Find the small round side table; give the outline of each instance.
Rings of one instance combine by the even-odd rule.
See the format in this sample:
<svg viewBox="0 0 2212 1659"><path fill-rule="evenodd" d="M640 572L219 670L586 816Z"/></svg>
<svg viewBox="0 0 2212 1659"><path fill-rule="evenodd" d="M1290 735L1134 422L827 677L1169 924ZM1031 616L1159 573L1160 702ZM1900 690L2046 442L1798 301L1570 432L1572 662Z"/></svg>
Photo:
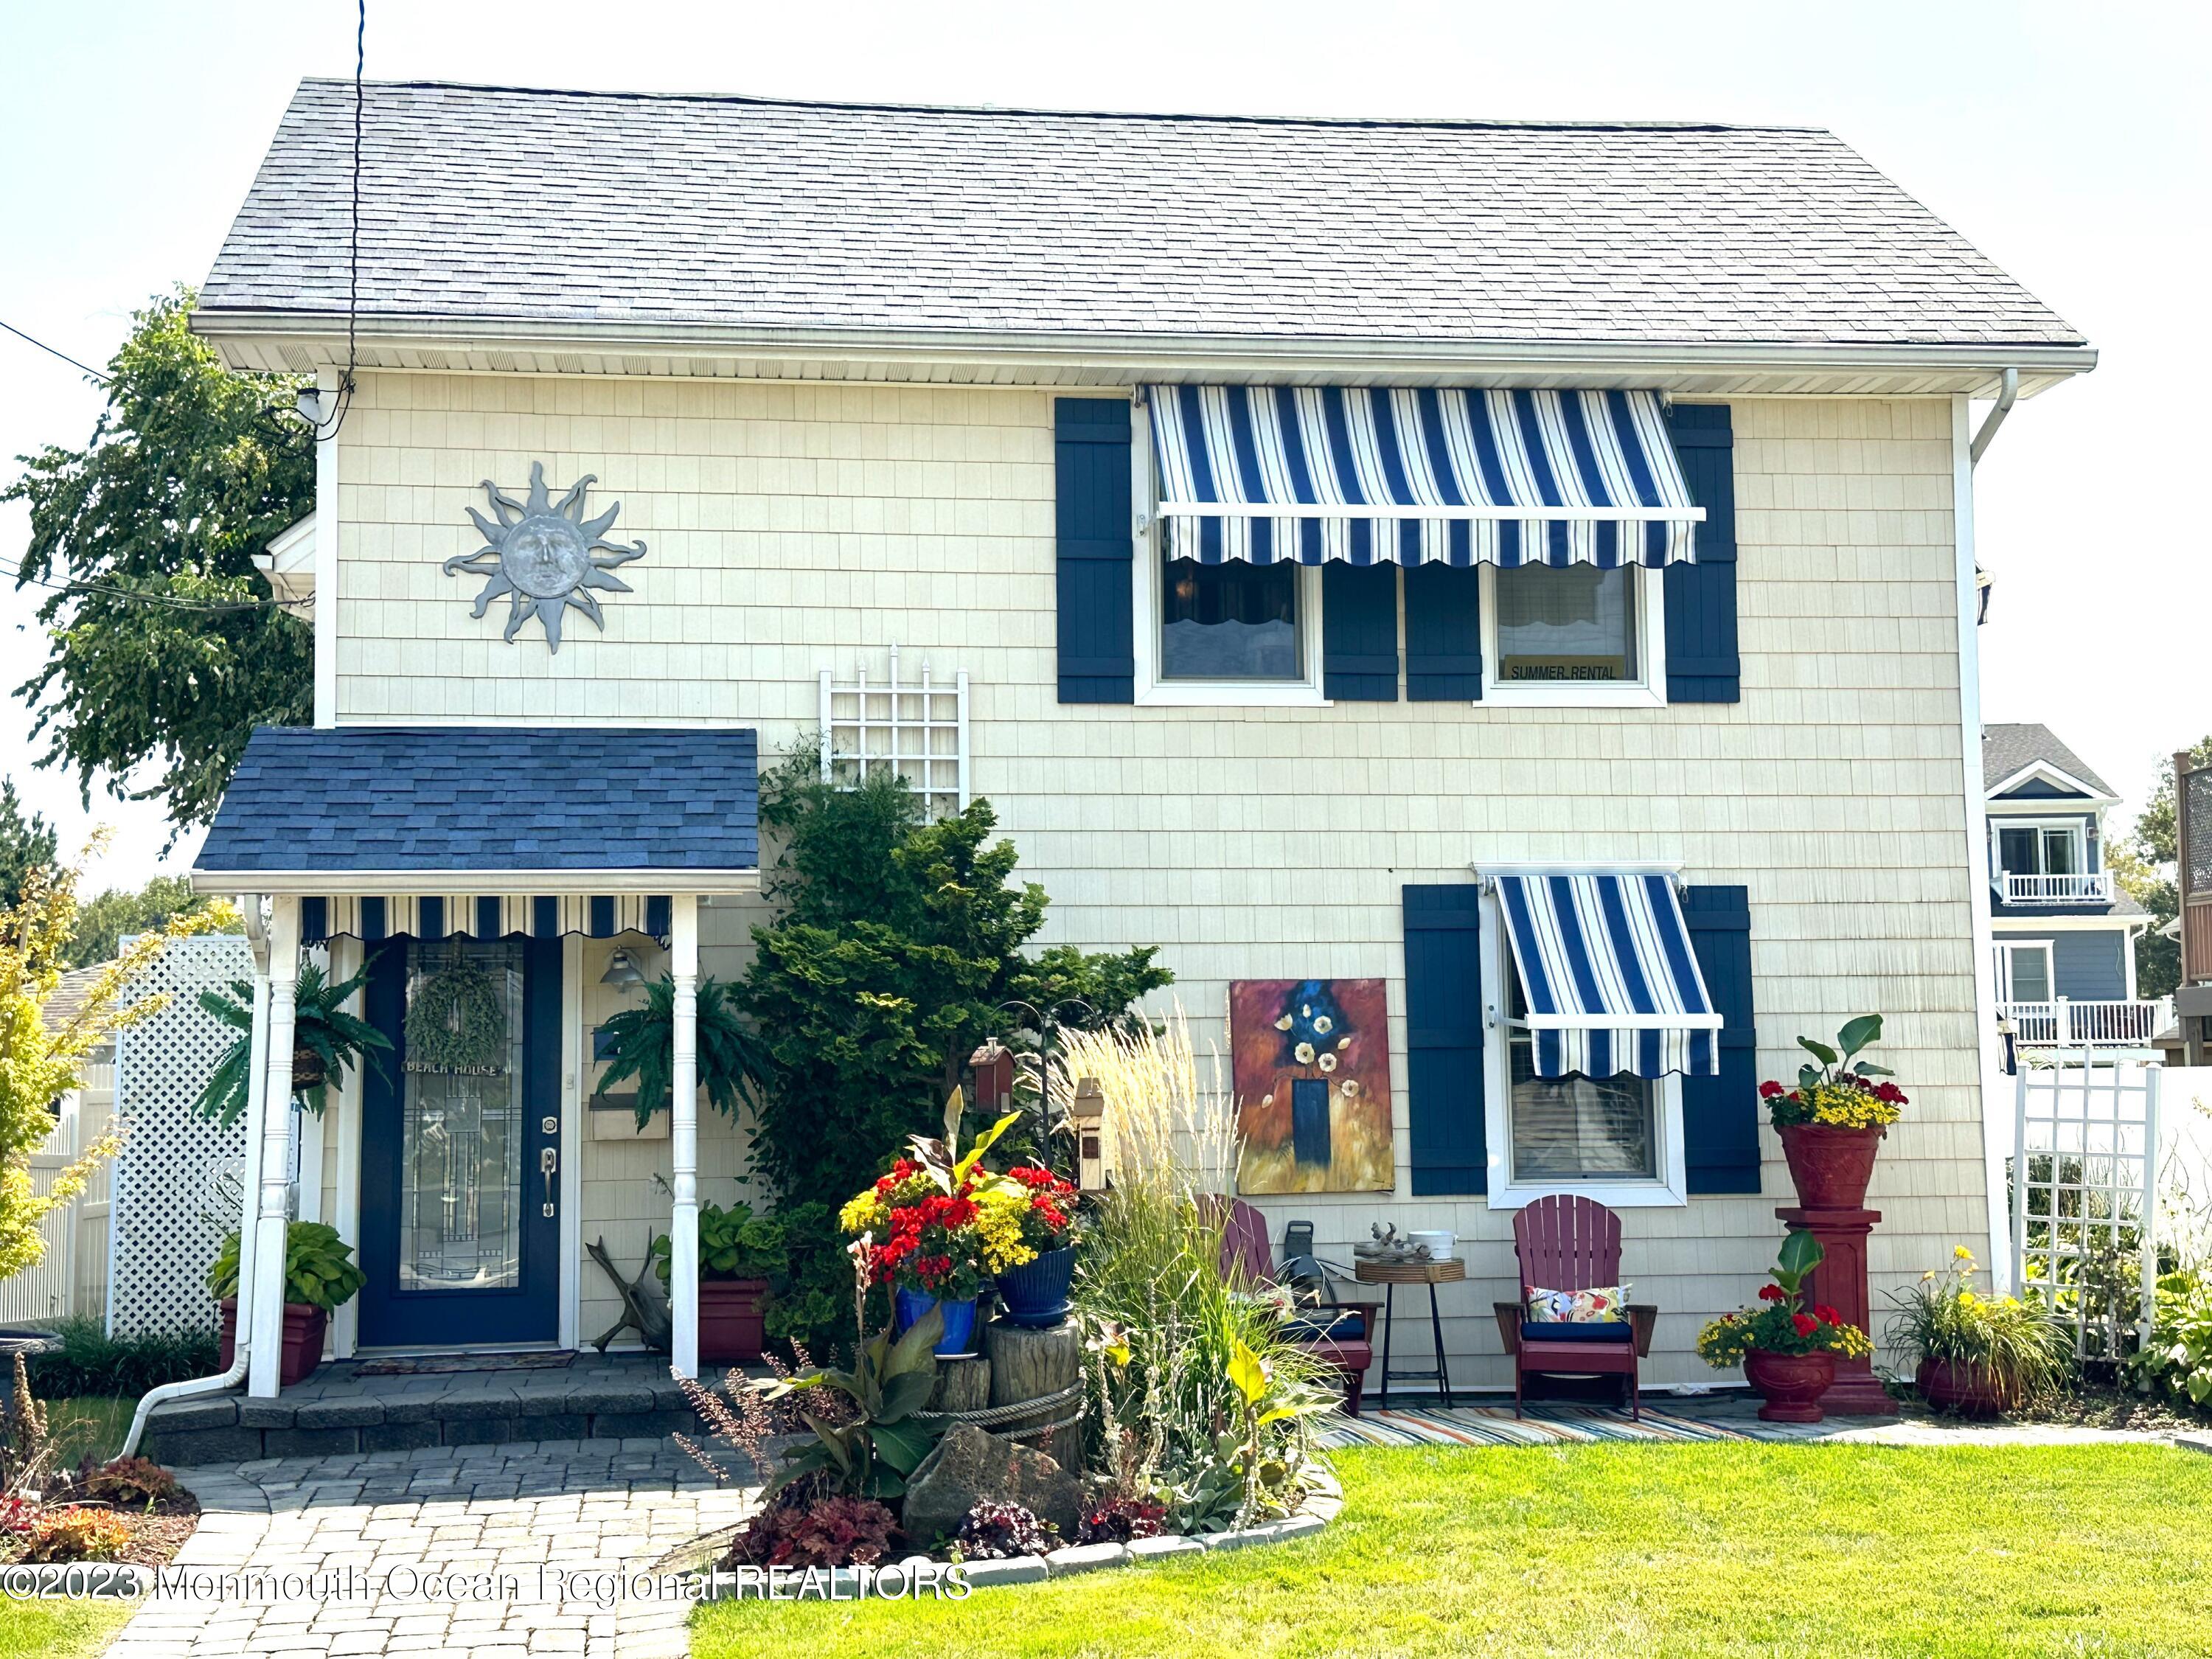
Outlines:
<svg viewBox="0 0 2212 1659"><path fill-rule="evenodd" d="M1467 1276L1464 1261L1455 1258L1394 1263L1356 1259L1354 1277L1361 1283L1382 1285L1385 1289L1379 1409L1388 1410L1391 1381L1436 1381L1446 1408L1455 1405L1449 1378L1437 1289L1440 1283L1462 1281ZM1395 1287L1399 1284L1428 1285L1435 1364L1433 1369L1393 1370L1390 1361Z"/></svg>

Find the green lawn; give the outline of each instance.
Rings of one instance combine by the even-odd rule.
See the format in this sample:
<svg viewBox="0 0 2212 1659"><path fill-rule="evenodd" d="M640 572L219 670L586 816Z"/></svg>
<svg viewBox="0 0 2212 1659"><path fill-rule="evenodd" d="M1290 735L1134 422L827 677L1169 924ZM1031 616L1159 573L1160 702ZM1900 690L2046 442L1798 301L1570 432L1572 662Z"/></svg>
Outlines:
<svg viewBox="0 0 2212 1659"><path fill-rule="evenodd" d="M717 1604L696 1617L694 1653L718 1659L773 1653L832 1659L837 1656L1163 1655L1293 1656L1547 1653L1893 1655L2212 1654L2212 1456L2152 1445L1922 1448L1743 1443L1352 1450L1338 1455L1347 1506L1327 1534L1291 1544L977 1593L963 1603Z"/></svg>
<svg viewBox="0 0 2212 1659"><path fill-rule="evenodd" d="M86 1659L102 1651L137 1606L120 1602L16 1601L0 1598L0 1656L37 1656L37 1659Z"/></svg>

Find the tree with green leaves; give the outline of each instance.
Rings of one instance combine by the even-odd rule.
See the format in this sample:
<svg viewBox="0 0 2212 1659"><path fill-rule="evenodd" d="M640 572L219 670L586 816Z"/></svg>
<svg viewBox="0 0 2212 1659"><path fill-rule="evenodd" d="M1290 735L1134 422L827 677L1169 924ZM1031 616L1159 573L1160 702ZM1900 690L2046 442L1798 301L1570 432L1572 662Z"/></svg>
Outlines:
<svg viewBox="0 0 2212 1659"><path fill-rule="evenodd" d="M124 938L161 930L173 918L208 908L217 902L193 891L188 877L157 875L139 890L108 889L81 905L66 952L69 967L85 967L115 957ZM236 933L240 928L234 924L212 931Z"/></svg>
<svg viewBox="0 0 2212 1659"><path fill-rule="evenodd" d="M2121 890L2142 905L2154 919L2136 941L2137 995L2147 1000L2170 995L2180 984L2179 945L2160 931L2179 914L2177 793L2172 759L2161 762L2157 785L2127 841L2108 851L2108 863ZM2188 750L2193 765L2212 764L2212 735L2207 735Z"/></svg>
<svg viewBox="0 0 2212 1659"><path fill-rule="evenodd" d="M58 858L58 833L39 813L25 814L13 780L0 781L0 908L12 908L21 902L26 881L33 871L54 867Z"/></svg>
<svg viewBox="0 0 2212 1659"><path fill-rule="evenodd" d="M948 1096L962 1082L970 1054L988 1038L1014 1038L1043 1018L1088 1027L1127 1019L1135 1001L1172 978L1153 961L1157 947L1089 954L1063 945L1030 955L1026 947L1042 926L1048 900L1039 884L1013 880L1018 855L1010 842L992 839L996 818L987 801L933 821L902 779L880 775L848 790L823 781L815 750L807 745L762 778L760 823L781 848L766 887L777 917L753 934L757 954L738 992L767 1064L757 1102L756 1163L779 1189L798 1281L778 1323L789 1334L840 1328L851 1275L834 1222L839 1206L878 1174L914 1134L939 1133Z"/></svg>
<svg viewBox="0 0 2212 1659"><path fill-rule="evenodd" d="M305 724L312 719L312 629L276 600L252 557L314 505L313 447L304 427L271 411L293 401L301 377L235 374L187 326L195 296L182 288L136 313L132 334L111 361L107 405L83 449L52 446L20 459L26 469L0 495L28 505L32 530L17 580L54 587L38 614L47 630L48 662L15 690L37 712L33 732L50 734L40 763L74 770L88 802L95 775L123 799L161 798L180 826L210 818L254 724ZM134 791L123 781L149 764L161 769L151 782Z"/></svg>

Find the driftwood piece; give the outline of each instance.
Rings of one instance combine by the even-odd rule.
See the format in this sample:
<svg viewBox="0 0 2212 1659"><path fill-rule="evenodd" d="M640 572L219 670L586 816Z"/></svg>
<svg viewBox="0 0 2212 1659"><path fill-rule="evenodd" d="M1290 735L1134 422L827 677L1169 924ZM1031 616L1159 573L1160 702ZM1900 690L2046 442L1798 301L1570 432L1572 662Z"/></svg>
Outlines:
<svg viewBox="0 0 2212 1659"><path fill-rule="evenodd" d="M991 1364L988 1359L979 1355L939 1360L935 1386L927 1409L933 1412L962 1413L982 1411L990 1405Z"/></svg>
<svg viewBox="0 0 2212 1659"><path fill-rule="evenodd" d="M990 1368L990 1405L1002 1407L1043 1399L1077 1383L1081 1375L1082 1354L1079 1329L1073 1321L1043 1329L1018 1327L1002 1319L991 1322L984 1330L984 1347ZM1018 1418L1000 1425L998 1432L1038 1445L1071 1472L1081 1470L1083 1436L1080 1423L1066 1425L1038 1439L1031 1439L1028 1429L1073 1415L1079 1400L1042 1407L1034 1417Z"/></svg>
<svg viewBox="0 0 2212 1659"><path fill-rule="evenodd" d="M672 1348L672 1316L668 1294L655 1273L649 1236L645 1261L635 1279L625 1280L607 1252L603 1237L586 1246L587 1252L615 1284L624 1310L623 1317L593 1341L595 1349L604 1354L611 1341L624 1330L635 1328L647 1350L665 1354Z"/></svg>

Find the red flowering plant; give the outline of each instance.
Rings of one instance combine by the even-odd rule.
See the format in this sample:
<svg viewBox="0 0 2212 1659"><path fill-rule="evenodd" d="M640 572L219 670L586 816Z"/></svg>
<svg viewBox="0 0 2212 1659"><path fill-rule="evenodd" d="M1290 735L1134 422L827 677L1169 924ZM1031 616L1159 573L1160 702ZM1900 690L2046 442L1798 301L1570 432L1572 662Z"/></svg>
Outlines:
<svg viewBox="0 0 2212 1659"><path fill-rule="evenodd" d="M1881 1037L1882 1016L1873 1013L1855 1018L1844 1025L1832 1046L1801 1036L1796 1041L1820 1063L1802 1065L1794 1090L1770 1079L1759 1085L1759 1095L1767 1104L1775 1127L1807 1124L1844 1128L1881 1127L1897 1121L1909 1098L1890 1079L1892 1073L1855 1056Z"/></svg>
<svg viewBox="0 0 2212 1659"><path fill-rule="evenodd" d="M1824 1257L1824 1249L1810 1232L1793 1231L1786 1237L1767 1284L1758 1291L1758 1304L1708 1322L1698 1338L1698 1352L1717 1370L1739 1365L1750 1351L1792 1355L1826 1352L1846 1357L1870 1356L1873 1348L1868 1334L1844 1319L1839 1311L1826 1304L1803 1304L1802 1283Z"/></svg>
<svg viewBox="0 0 2212 1659"><path fill-rule="evenodd" d="M1007 1170L1005 1178L1018 1190L1004 1195L1021 1200L1014 1216L1018 1224L1020 1249L1027 1253L1006 1264L1014 1267L1042 1253L1064 1248L1075 1242L1078 1189L1069 1182L1047 1169L1024 1163ZM991 1194L985 1195L986 1209L996 1207Z"/></svg>
<svg viewBox="0 0 2212 1659"><path fill-rule="evenodd" d="M983 1169L981 1157L1020 1116L1010 1113L978 1138L964 1154L957 1154L954 1139L964 1102L957 1088L947 1103L944 1139L917 1135L909 1139L910 1156L898 1158L888 1172L845 1205L840 1215L841 1225L865 1248L869 1284L914 1291L951 1303L978 1296L988 1276L1034 1258L1035 1249L1023 1242L1040 1189L1031 1183ZM1048 1210L1065 1215L1047 1188ZM1036 1225L1049 1225L1040 1214Z"/></svg>

